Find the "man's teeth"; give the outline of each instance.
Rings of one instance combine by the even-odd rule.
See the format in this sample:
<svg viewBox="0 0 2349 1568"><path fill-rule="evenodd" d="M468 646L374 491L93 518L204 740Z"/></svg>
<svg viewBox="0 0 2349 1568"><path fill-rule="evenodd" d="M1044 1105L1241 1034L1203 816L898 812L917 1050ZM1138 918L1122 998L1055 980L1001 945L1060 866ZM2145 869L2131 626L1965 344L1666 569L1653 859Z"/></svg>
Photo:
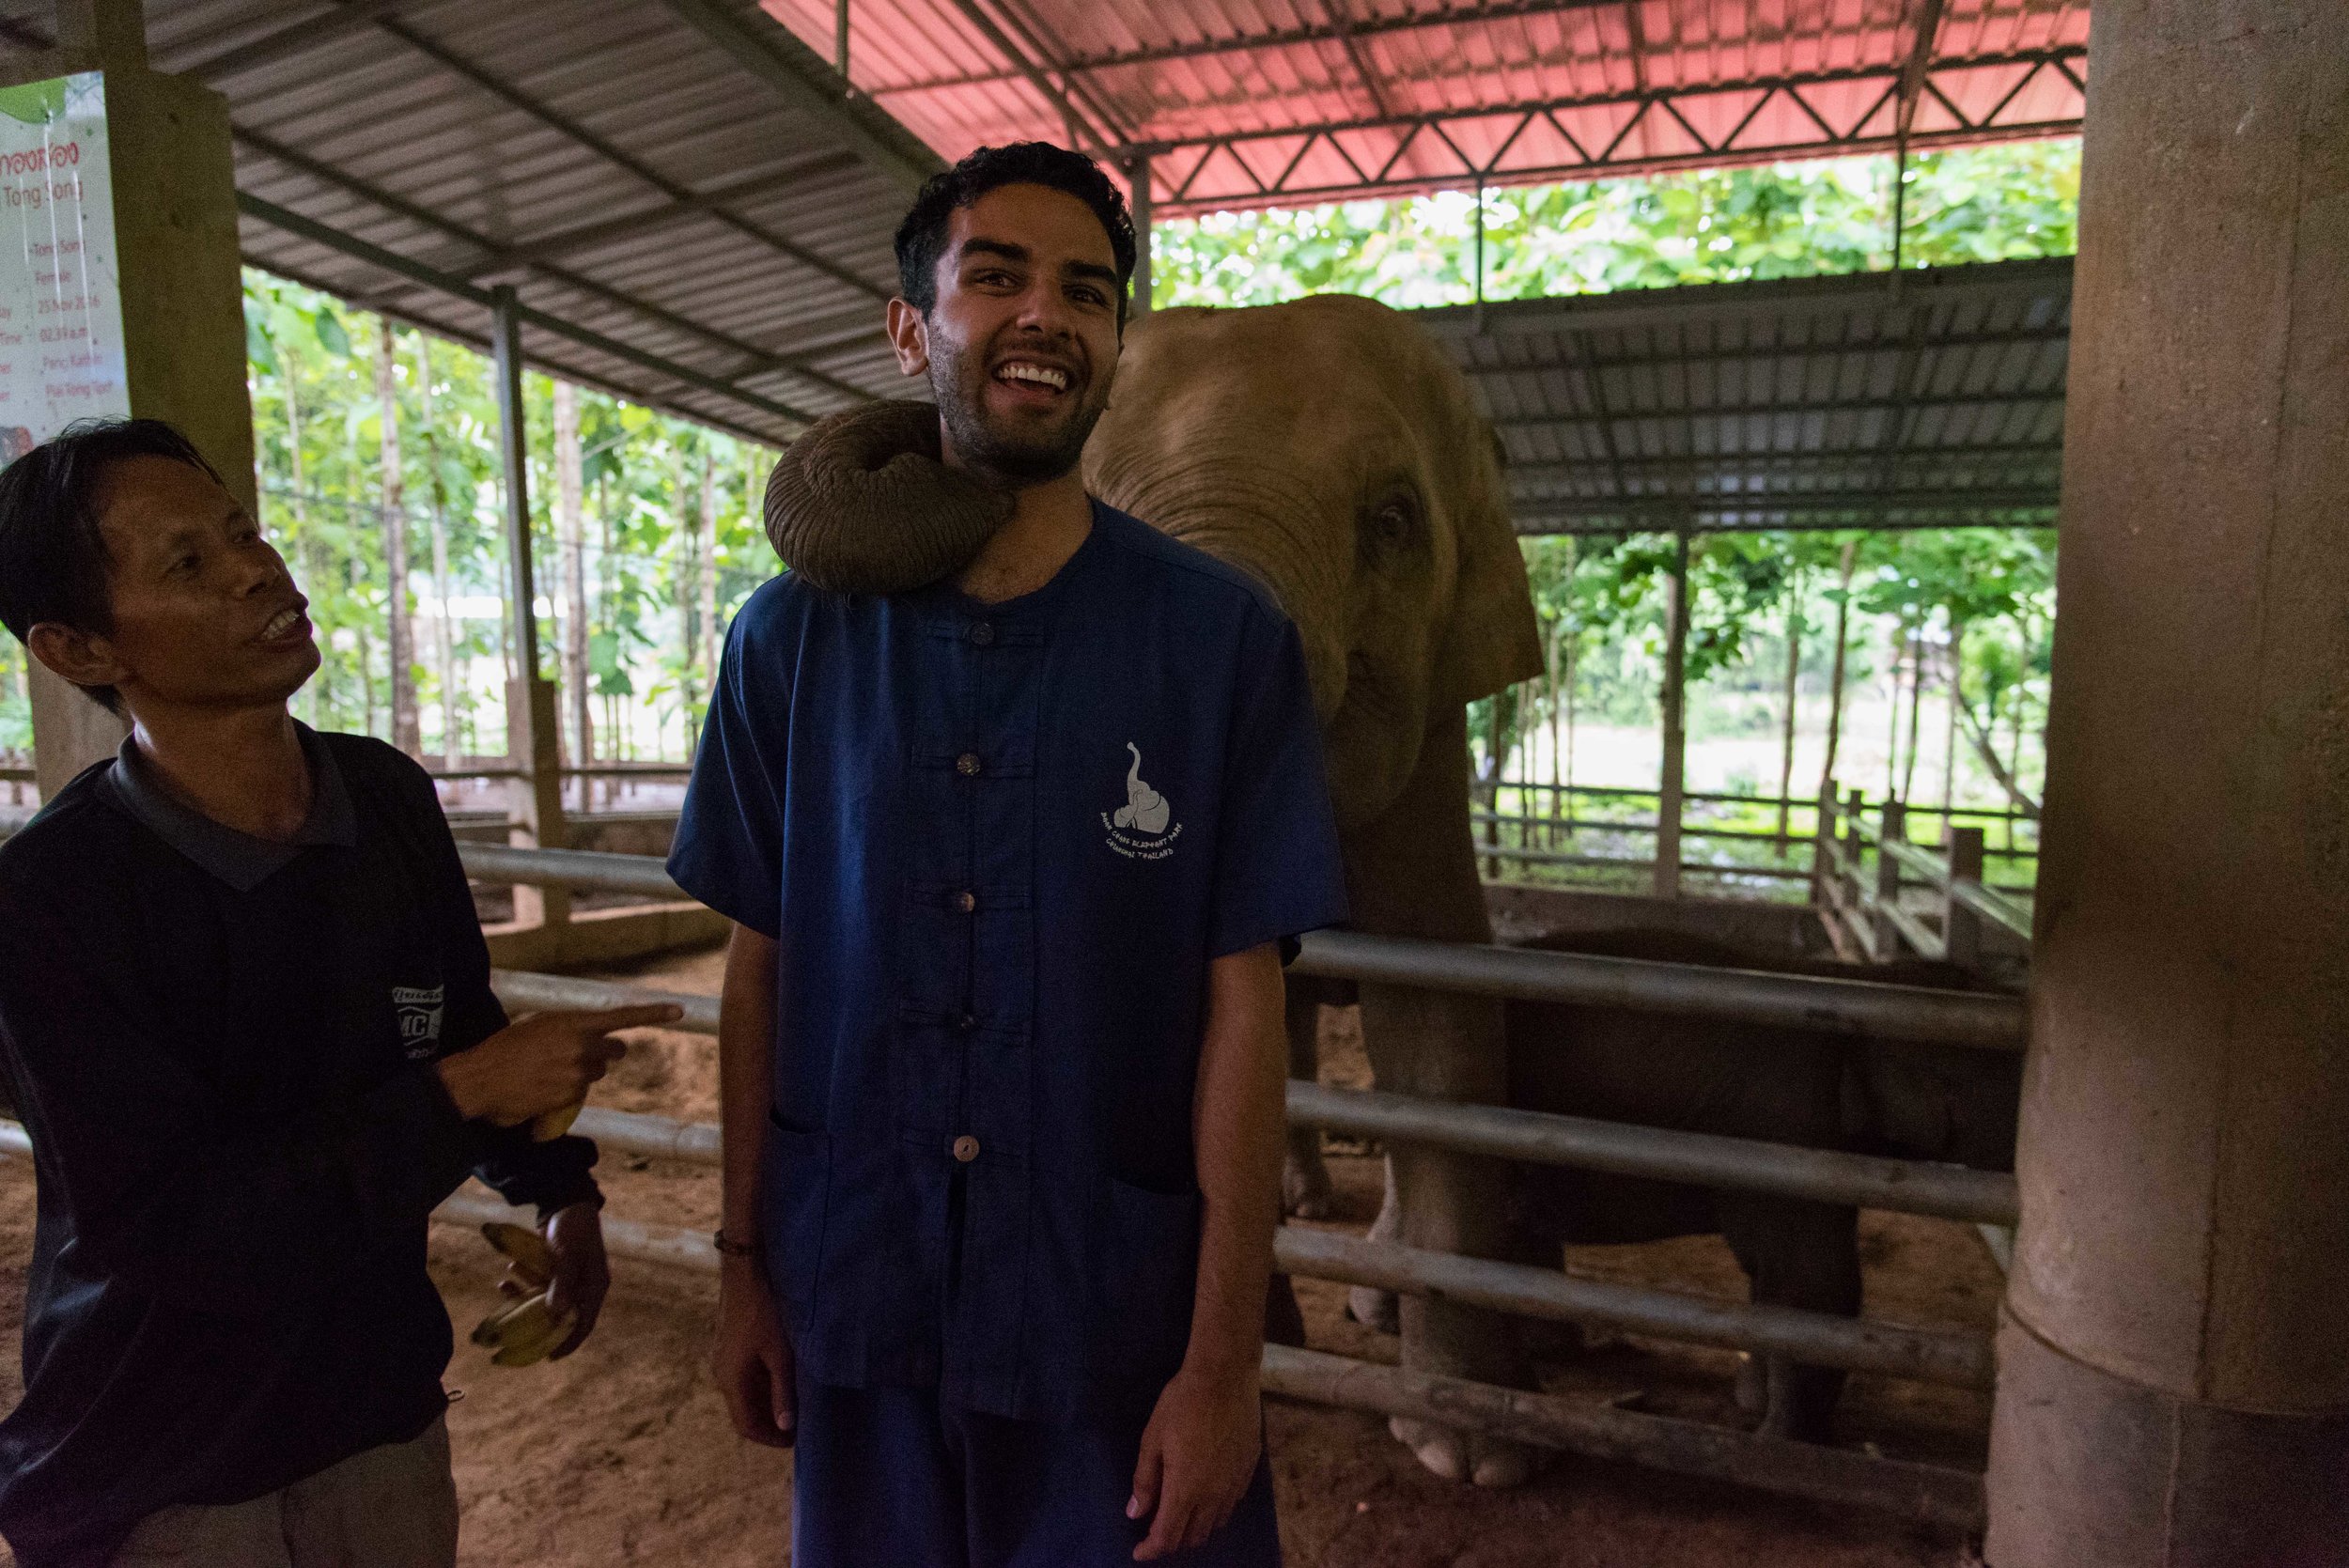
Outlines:
<svg viewBox="0 0 2349 1568"><path fill-rule="evenodd" d="M1021 364L1014 364L1005 366L997 373L1004 380L1024 380L1046 386L1056 391L1066 390L1067 383L1066 373L1057 369Z"/></svg>
<svg viewBox="0 0 2349 1568"><path fill-rule="evenodd" d="M288 633L301 619L301 612L289 609L273 617L264 629L263 636L267 639L274 639Z"/></svg>

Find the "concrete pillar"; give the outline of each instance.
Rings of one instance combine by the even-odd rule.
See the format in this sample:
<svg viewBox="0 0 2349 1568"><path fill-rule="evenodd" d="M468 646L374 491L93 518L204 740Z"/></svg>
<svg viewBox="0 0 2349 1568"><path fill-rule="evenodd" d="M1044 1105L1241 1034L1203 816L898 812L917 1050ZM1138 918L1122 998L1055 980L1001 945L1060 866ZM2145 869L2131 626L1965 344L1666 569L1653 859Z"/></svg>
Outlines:
<svg viewBox="0 0 2349 1568"><path fill-rule="evenodd" d="M2065 448L2060 595L2029 1058L2018 1163L2023 1216L2001 1327L1985 1555L1995 1568L2225 1568L2342 1562L2349 1548L2349 8L2333 0L2099 5L2094 16Z"/></svg>
<svg viewBox="0 0 2349 1568"><path fill-rule="evenodd" d="M1686 700L1686 660L1689 595L1689 537L1684 526L1676 532L1675 562L1668 586L1666 651L1661 702L1662 747L1654 896L1667 899L1679 897L1682 831L1685 800Z"/></svg>
<svg viewBox="0 0 2349 1568"><path fill-rule="evenodd" d="M500 440L509 551L509 580L518 678L509 683L506 695L509 760L523 772L512 791L513 844L558 849L567 846L561 786L556 687L541 674L521 375L523 366L514 290L503 286L493 290L493 370L501 419ZM515 920L521 925L560 925L568 919L570 896L567 890L515 887Z"/></svg>
<svg viewBox="0 0 2349 1568"><path fill-rule="evenodd" d="M140 0L58 0L54 49L9 56L0 68L0 85L96 70L103 72L128 407L133 415L166 419L182 429L220 472L231 492L249 508L257 506L232 148L226 99L196 83L148 69ZM125 726L33 661L31 679L38 787L45 800L84 767L114 752Z"/></svg>

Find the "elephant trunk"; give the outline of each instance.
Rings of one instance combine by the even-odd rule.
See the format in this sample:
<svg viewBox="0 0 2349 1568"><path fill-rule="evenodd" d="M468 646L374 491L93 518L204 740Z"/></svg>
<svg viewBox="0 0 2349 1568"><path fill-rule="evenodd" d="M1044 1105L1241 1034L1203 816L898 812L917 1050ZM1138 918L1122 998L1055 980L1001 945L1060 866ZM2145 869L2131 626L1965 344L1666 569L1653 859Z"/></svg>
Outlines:
<svg viewBox="0 0 2349 1568"><path fill-rule="evenodd" d="M766 532L780 558L809 583L833 593L881 595L910 591L961 570L1013 513L1015 498L941 462L938 411L929 403L884 401L826 417L785 451L770 475L765 497Z"/></svg>

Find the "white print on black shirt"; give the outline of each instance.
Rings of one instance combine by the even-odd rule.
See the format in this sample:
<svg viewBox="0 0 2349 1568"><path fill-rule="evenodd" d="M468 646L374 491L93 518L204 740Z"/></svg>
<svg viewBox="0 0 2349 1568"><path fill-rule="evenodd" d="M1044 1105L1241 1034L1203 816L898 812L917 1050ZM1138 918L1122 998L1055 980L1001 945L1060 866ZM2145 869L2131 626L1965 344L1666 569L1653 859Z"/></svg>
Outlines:
<svg viewBox="0 0 2349 1568"><path fill-rule="evenodd" d="M443 1012L444 986L428 987L394 986L392 994L398 1022L402 1049L409 1060L422 1060L433 1054L441 1036Z"/></svg>
<svg viewBox="0 0 2349 1568"><path fill-rule="evenodd" d="M1102 823L1109 831L1108 845L1115 852L1128 859L1159 860L1171 855L1183 825L1172 821L1172 803L1140 777L1142 759L1138 747L1129 741L1126 749L1133 755L1126 781L1127 804L1113 813L1101 813Z"/></svg>

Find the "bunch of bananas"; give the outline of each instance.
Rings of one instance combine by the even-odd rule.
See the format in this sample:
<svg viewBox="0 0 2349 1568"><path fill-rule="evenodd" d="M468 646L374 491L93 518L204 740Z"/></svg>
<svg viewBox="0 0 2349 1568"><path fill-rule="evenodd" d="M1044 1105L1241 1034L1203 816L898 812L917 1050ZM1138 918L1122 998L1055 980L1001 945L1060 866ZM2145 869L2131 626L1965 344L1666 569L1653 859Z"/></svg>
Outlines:
<svg viewBox="0 0 2349 1568"><path fill-rule="evenodd" d="M568 1311L558 1313L550 1308L546 1290L553 1272L553 1254L547 1241L536 1230L506 1222L486 1222L481 1228L486 1240L509 1262L513 1275L526 1290L524 1295L490 1312L471 1333L472 1343L492 1351L492 1364L503 1367L524 1367L541 1360L562 1345L576 1327L576 1316Z"/></svg>

